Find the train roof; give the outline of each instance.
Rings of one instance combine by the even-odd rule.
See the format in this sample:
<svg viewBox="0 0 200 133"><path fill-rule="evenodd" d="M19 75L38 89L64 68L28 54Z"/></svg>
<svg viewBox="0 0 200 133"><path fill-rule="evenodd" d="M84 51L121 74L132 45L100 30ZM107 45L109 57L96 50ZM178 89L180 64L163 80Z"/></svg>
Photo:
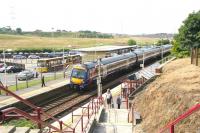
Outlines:
<svg viewBox="0 0 200 133"><path fill-rule="evenodd" d="M128 59L127 58L136 56L137 55L133 52L129 52L131 53L127 53L122 55L118 55L111 57L101 59L101 64L103 65L110 64L110 63L119 61L124 59ZM88 69L95 67L97 65L97 61L93 61L95 62L88 62L84 63Z"/></svg>
<svg viewBox="0 0 200 133"><path fill-rule="evenodd" d="M154 47L150 46L152 47L145 47L137 49L136 49L132 52L126 53L122 55L118 55L111 57L101 59L101 64L104 65L109 64L113 62L117 62L117 61L125 59L136 56L136 54L139 55L143 54L143 50L146 53L158 50L160 49L160 46L152 46ZM97 65L97 61L92 61L94 62L85 62L84 64L88 69L93 68ZM173 45L163 45L164 48L170 47Z"/></svg>

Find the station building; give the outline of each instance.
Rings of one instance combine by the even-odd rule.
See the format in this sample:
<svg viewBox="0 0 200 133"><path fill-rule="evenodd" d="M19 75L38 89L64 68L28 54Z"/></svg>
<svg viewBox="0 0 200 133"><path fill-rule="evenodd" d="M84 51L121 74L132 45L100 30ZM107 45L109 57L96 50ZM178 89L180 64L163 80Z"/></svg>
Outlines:
<svg viewBox="0 0 200 133"><path fill-rule="evenodd" d="M99 56L99 58L103 58L112 56L116 54L120 54L127 53L131 51L132 51L138 47L136 45L132 46L114 46L108 45L106 46L99 46L86 48L74 49L74 51L81 53L83 55L83 59L84 63L86 61L93 61L97 59Z"/></svg>

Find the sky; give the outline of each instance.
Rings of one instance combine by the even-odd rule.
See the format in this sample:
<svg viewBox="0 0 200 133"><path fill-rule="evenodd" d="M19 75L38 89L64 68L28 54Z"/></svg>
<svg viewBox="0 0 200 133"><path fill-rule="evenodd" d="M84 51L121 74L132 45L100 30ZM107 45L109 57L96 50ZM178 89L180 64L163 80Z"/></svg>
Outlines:
<svg viewBox="0 0 200 133"><path fill-rule="evenodd" d="M54 31L58 29L70 31L88 30L109 33L134 34L140 34L163 33L177 33L178 29L181 25L182 21L186 19L189 13L200 10L200 0L0 0L0 27L9 26L16 28L16 27L20 27L24 31L33 31L39 29L45 31Z"/></svg>

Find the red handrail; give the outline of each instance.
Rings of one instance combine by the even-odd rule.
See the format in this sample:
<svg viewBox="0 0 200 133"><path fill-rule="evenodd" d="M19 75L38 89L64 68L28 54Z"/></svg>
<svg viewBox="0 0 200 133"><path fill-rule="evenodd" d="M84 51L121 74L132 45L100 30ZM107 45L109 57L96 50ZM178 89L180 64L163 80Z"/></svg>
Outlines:
<svg viewBox="0 0 200 133"><path fill-rule="evenodd" d="M6 86L5 88L1 82L0 83L0 90L2 90L9 94L10 95L17 99L23 103L27 105L33 109L37 111L37 116L38 118L31 119L33 118L31 117L27 117L36 122L37 122L39 129L41 126L41 124L46 125L59 132L62 132L62 125L66 126L67 128L74 129L72 128L63 122L58 119L54 117L42 110L42 108L36 106L27 100L22 98L6 88ZM57 130L58 128L55 127L42 121L41 119L41 115L40 117L41 113L43 115L45 115L54 120L55 121L56 121L60 124L60 128L61 129ZM25 117L26 113L25 115L24 113L20 115L23 115L24 114ZM22 111L18 109L16 109L19 111Z"/></svg>
<svg viewBox="0 0 200 133"><path fill-rule="evenodd" d="M189 110L184 113L174 120L168 124L158 132L161 133L168 129L170 129L170 133L174 133L174 126L182 120L186 118L192 114L200 109L200 104L199 103L197 104L189 109Z"/></svg>
<svg viewBox="0 0 200 133"><path fill-rule="evenodd" d="M46 126L59 132L63 132L61 130L51 125L46 123L41 120L38 119L34 116L33 116L26 112L16 108L17 107L13 107L0 111L3 113L2 116L3 118L6 114L13 113L17 113L24 116L25 117L31 120L32 121L37 122L35 123L39 123Z"/></svg>

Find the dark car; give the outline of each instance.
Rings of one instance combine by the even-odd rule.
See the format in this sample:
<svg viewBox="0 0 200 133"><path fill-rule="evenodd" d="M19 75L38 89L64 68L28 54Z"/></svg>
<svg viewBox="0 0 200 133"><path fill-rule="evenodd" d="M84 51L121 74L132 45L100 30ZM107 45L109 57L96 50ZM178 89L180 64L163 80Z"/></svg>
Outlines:
<svg viewBox="0 0 200 133"><path fill-rule="evenodd" d="M40 57L36 55L31 55L27 57L30 59L40 59Z"/></svg>
<svg viewBox="0 0 200 133"><path fill-rule="evenodd" d="M6 69L6 71L9 73L13 73L20 72L24 69L18 67L12 66L8 66Z"/></svg>
<svg viewBox="0 0 200 133"><path fill-rule="evenodd" d="M22 55L15 55L14 54L13 59L26 59L26 57Z"/></svg>
<svg viewBox="0 0 200 133"><path fill-rule="evenodd" d="M57 54L51 53L50 54L49 53L47 57L49 58L53 58L58 56L55 55Z"/></svg>
<svg viewBox="0 0 200 133"><path fill-rule="evenodd" d="M0 63L0 68L4 67L4 63Z"/></svg>

